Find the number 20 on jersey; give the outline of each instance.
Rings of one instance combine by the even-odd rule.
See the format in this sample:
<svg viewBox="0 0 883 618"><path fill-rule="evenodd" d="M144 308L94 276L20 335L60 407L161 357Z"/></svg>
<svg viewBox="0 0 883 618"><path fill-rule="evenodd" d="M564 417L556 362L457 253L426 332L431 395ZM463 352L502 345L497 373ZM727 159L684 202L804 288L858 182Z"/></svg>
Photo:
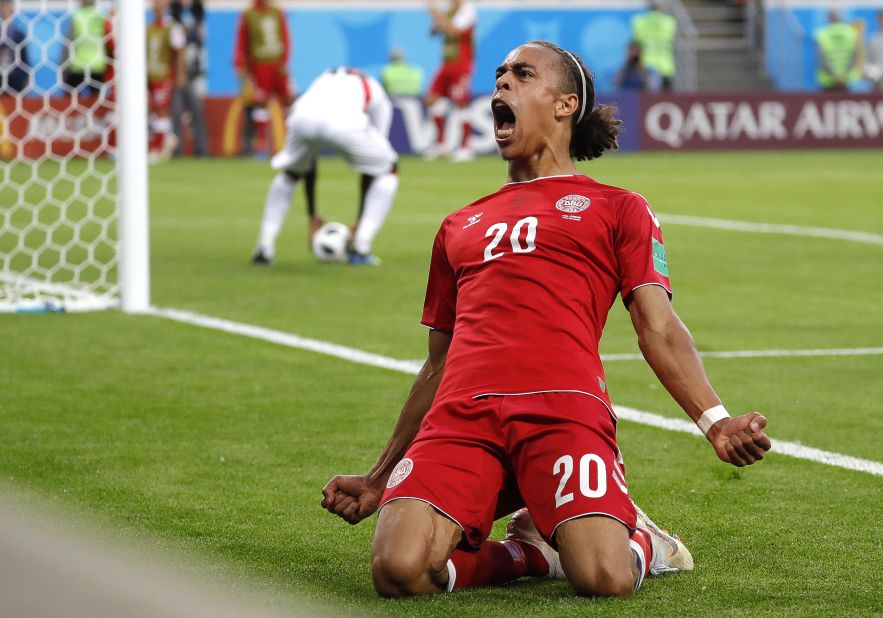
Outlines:
<svg viewBox="0 0 883 618"><path fill-rule="evenodd" d="M513 225L508 237L512 253L529 253L535 250L538 221L536 217L530 216L519 220ZM486 238L493 237L486 246L484 252L484 258L485 262L501 257L506 253L506 246L498 247L509 232L508 224L502 222L491 225L484 234Z"/></svg>

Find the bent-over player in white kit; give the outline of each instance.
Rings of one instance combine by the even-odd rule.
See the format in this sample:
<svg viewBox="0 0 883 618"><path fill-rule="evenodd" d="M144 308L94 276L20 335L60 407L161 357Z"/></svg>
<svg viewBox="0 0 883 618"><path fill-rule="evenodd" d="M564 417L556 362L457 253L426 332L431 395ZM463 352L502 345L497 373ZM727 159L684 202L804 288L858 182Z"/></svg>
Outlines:
<svg viewBox="0 0 883 618"><path fill-rule="evenodd" d="M359 215L348 249L348 263L353 264L376 264L380 262L372 255L372 244L388 213L398 187L397 154L387 138L393 115L392 104L379 82L355 69L340 67L322 73L297 100L292 107L286 122L286 144L272 159L271 166L278 171L267 195L258 244L252 261L257 264L269 264L275 255L275 242L289 208L296 183L302 178L306 179L308 208L313 233L322 224L315 212L311 185L315 178L316 161L321 152L330 147L341 152L352 169L361 173L361 198Z"/></svg>

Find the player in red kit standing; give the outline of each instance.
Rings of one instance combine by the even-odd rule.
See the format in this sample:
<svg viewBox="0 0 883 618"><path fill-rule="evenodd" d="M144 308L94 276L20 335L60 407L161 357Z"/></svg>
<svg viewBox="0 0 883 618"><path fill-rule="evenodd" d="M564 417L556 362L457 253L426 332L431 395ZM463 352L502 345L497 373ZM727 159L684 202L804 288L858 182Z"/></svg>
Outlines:
<svg viewBox="0 0 883 618"><path fill-rule="evenodd" d="M177 139L172 130L171 110L172 100L175 88L183 87L186 79L183 49L186 44L186 34L180 25L170 20L166 13L168 6L168 0L153 0L153 22L148 26L146 34L146 60L147 66L149 125L151 132L149 158L151 162L165 161L171 157L178 143Z"/></svg>
<svg viewBox="0 0 883 618"><path fill-rule="evenodd" d="M294 101L294 92L288 70L291 46L289 31L284 13L268 0L254 0L252 6L243 12L238 26L234 61L234 66L241 81L243 98L246 102L245 131L246 152L254 151L267 153L271 150L269 130L270 115L267 107L270 101L275 96L286 109Z"/></svg>
<svg viewBox="0 0 883 618"><path fill-rule="evenodd" d="M731 418L709 383L691 335L671 307L668 268L659 224L644 197L579 174L572 160L592 159L615 147L620 124L610 106L595 107L592 75L575 55L542 40L515 48L497 70L492 105L497 145L508 166L508 182L498 191L446 217L434 242L422 323L429 327L429 355L412 388L389 443L366 475L334 477L323 490L323 507L354 524L380 508L372 549L374 589L387 598L501 583L524 575L566 577L580 595L625 596L637 590L646 575L692 569L693 559L680 540L659 529L632 503L616 438L616 421L597 347L608 312L619 294L630 314L642 353L664 386L701 429L721 460L740 467L762 459L771 444L763 430L767 420L757 412ZM487 541L494 518L520 506L503 541Z"/></svg>
<svg viewBox="0 0 883 618"><path fill-rule="evenodd" d="M446 142L446 120L445 113L450 105L453 109L452 117L462 123L462 134L460 146L451 154L452 161L469 161L475 156L469 145L472 128L466 109L471 97L471 82L474 69L474 34L477 18L477 11L471 3L460 0L452 0L449 11L445 12L431 4L429 8L432 19L432 33L443 36L443 63L433 79L426 97L426 105L437 129L436 144L425 153L425 158L432 159L448 154Z"/></svg>

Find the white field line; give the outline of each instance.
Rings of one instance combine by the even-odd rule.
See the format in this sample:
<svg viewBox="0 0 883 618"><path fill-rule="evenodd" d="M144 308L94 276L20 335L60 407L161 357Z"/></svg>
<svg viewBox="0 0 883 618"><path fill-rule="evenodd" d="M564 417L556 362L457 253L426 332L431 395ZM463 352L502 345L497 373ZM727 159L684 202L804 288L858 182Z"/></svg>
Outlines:
<svg viewBox="0 0 883 618"><path fill-rule="evenodd" d="M699 352L700 356L704 358L727 359L752 358L818 357L883 355L883 347L870 347L868 348L793 349L746 350L726 351L719 351ZM639 353L616 353L614 354L602 354L600 359L604 362L643 360L643 355ZM415 360L411 363L419 364L423 361Z"/></svg>
<svg viewBox="0 0 883 618"><path fill-rule="evenodd" d="M280 331L171 308L160 308L152 307L145 313L177 321L234 334L242 335L294 348L307 350L343 359L352 362L416 375L422 365L422 361L412 361L398 360L344 346Z"/></svg>
<svg viewBox="0 0 883 618"><path fill-rule="evenodd" d="M344 346L270 329L177 309L153 307L144 313L197 326L255 338L278 344L328 355L352 362L396 371L414 376L419 370L422 363L415 361L402 361ZM809 447L793 442L773 440L773 450L777 453L801 459L876 475L883 476L883 463L862 459ZM616 405L616 412L620 418L630 421L668 430L702 435L691 422Z"/></svg>
<svg viewBox="0 0 883 618"><path fill-rule="evenodd" d="M737 358L769 358L802 357L854 356L883 355L883 347L870 347L866 348L842 348L820 349L780 349L758 350L716 351L700 352L700 356L704 358L730 359ZM622 353L620 354L608 354L602 355L602 361L606 362L613 361L643 360L643 356L639 353Z"/></svg>
<svg viewBox="0 0 883 618"><path fill-rule="evenodd" d="M843 240L875 245L883 245L883 235L865 232L818 227L809 227L786 224L777 224L741 221L683 215L657 213L663 223L747 232L815 237Z"/></svg>
<svg viewBox="0 0 883 618"><path fill-rule="evenodd" d="M863 472L883 477L883 463L859 458L805 446L799 443L780 440L772 440L772 451L776 453L851 470ZM703 435L692 422L680 419L671 418L622 406L614 406L618 418L667 430L692 434L698 436Z"/></svg>

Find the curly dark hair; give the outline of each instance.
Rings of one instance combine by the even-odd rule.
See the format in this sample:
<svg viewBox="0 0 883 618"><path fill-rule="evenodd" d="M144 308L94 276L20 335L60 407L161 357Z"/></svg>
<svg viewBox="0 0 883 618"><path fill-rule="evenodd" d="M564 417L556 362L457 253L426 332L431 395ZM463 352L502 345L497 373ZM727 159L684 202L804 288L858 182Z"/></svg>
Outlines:
<svg viewBox="0 0 883 618"><path fill-rule="evenodd" d="M582 109L584 98L586 112L583 118L579 120L579 112L573 115L572 135L570 145L570 156L578 161L589 160L600 157L605 151L618 149L617 137L621 129L622 121L615 116L619 109L614 105L603 105L595 106L594 78L577 53L568 52L549 41L531 41L528 45L535 45L553 50L558 56L560 67L559 75L560 79L559 88L562 92L575 92L578 97L578 108ZM583 81L580 72L585 79L585 92L583 92Z"/></svg>

